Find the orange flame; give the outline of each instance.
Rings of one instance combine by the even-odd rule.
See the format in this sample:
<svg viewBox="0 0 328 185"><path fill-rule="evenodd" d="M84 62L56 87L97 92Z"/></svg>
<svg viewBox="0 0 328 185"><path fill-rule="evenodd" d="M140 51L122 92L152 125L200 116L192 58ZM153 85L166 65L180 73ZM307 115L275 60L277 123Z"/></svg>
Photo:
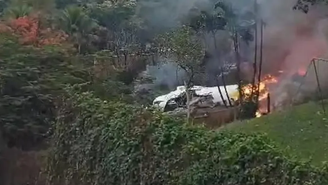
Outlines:
<svg viewBox="0 0 328 185"><path fill-rule="evenodd" d="M260 83L256 85L249 84L243 87L243 92L246 98L251 96L252 95L252 91L254 92L258 90L259 92L259 100L260 102L266 99L269 93L268 85L270 84L274 84L278 82L277 78L271 75L266 75ZM261 107L259 107L259 109L256 113L256 117L260 117L262 114Z"/></svg>

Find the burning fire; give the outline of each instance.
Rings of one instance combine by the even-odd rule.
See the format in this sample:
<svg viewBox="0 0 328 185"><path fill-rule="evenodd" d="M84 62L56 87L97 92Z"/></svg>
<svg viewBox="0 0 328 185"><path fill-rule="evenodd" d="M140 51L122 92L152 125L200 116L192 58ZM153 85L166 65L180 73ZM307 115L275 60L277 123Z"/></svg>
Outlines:
<svg viewBox="0 0 328 185"><path fill-rule="evenodd" d="M278 78L274 76L269 74L269 75L264 76L262 80L260 82L253 86L252 84L249 84L243 87L242 91L243 91L245 99L246 98L248 98L257 92L258 89L259 95L258 99L259 101L259 107L256 113L256 117L261 117L264 113L268 112L268 106L266 102L267 102L269 94L269 86L272 84L277 84L278 82ZM304 77L307 73L307 69L303 67L304 68L299 68L296 72L299 76L303 76ZM282 74L285 72L281 70L277 72L280 74Z"/></svg>
<svg viewBox="0 0 328 185"><path fill-rule="evenodd" d="M260 83L254 86L251 84L249 84L243 87L243 92L245 97L250 97L252 94L252 90L255 94L258 89L259 95L259 102L260 102L264 100L268 97L269 92L268 85L270 84L274 84L278 82L277 78L271 75L266 75ZM260 117L261 116L263 112L263 107L262 109L261 105L256 113L256 117Z"/></svg>

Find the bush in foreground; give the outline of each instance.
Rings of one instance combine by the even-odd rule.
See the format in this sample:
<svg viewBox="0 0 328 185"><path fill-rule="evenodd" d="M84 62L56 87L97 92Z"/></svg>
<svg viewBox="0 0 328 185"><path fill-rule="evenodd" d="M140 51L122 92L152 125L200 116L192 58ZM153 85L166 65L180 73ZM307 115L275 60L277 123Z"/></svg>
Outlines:
<svg viewBox="0 0 328 185"><path fill-rule="evenodd" d="M52 149L49 155L47 170L50 182L65 184L96 184L102 185L115 184L119 185L126 184L155 184L194 185L217 184L229 185L264 184L268 185L311 184L328 185L328 171L324 168L317 168L310 165L292 161L282 155L265 136L222 133L206 130L202 128L185 125L182 120L172 119L150 111L124 104L112 102L105 102L95 97L90 93L77 94L72 92L70 99L65 100L58 119L52 144Z"/></svg>

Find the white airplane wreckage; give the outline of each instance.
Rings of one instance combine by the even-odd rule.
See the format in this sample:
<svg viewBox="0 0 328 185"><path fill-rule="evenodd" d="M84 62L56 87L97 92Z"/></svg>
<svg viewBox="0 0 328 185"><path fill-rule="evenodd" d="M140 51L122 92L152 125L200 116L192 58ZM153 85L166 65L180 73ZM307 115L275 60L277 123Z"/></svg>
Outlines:
<svg viewBox="0 0 328 185"><path fill-rule="evenodd" d="M239 94L238 89L238 85L227 85L225 89L224 86L214 87L194 86L189 89L190 99L189 103L189 107L194 110L195 109L204 109L209 108L214 109L212 108L218 107L225 108L224 105L230 106L230 103L234 106ZM178 86L175 91L171 91L170 93L155 98L153 102L153 106L159 108L161 111L174 114L181 113L187 113L187 99L186 90L185 86ZM218 88L220 88L221 94L220 93ZM229 99L231 100L229 104Z"/></svg>

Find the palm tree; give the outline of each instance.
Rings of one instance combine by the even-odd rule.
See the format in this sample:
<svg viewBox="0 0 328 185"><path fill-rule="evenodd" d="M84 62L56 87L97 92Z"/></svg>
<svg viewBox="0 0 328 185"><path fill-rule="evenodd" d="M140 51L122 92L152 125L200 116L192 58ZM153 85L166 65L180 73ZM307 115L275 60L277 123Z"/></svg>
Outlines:
<svg viewBox="0 0 328 185"><path fill-rule="evenodd" d="M74 6L70 6L68 7L62 11L59 17L59 24L62 30L64 31L72 37L78 45L78 53L82 52L81 51L81 46L84 41L89 37L92 30L97 26L97 22L89 17L81 7Z"/></svg>
<svg viewBox="0 0 328 185"><path fill-rule="evenodd" d="M44 17L44 14L51 14L52 12L53 9L54 11L55 4L54 0L12 0L8 1L8 7L14 7L15 10L20 9L19 7L23 8L24 10L26 7L30 7L27 9L33 9L33 12L36 13L43 14Z"/></svg>
<svg viewBox="0 0 328 185"><path fill-rule="evenodd" d="M25 5L22 5L12 6L7 9L5 13L5 17L6 15L7 17L16 19L22 17L30 15L30 14L32 11L32 7L29 6L24 4Z"/></svg>

